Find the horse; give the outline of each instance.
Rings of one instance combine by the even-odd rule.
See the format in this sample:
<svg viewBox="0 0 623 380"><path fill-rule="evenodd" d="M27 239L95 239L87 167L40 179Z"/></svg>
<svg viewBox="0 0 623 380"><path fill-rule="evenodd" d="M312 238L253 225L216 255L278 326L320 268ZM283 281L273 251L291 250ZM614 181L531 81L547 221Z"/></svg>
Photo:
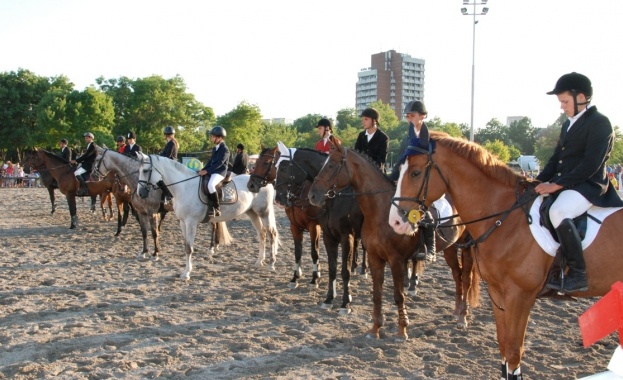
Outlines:
<svg viewBox="0 0 623 380"><path fill-rule="evenodd" d="M538 294L544 285L554 258L546 253L532 236L529 224L531 220L526 210L538 196L534 190L536 183L525 179L478 145L437 132L429 132L423 127L420 138L411 142L410 155L401 167L395 201L388 219L391 226L399 233L410 233L412 228L404 219L404 213L412 209L426 208L444 193L450 194L457 210L466 224L466 228L475 239L475 263L483 280L487 282L496 325L498 347L501 355L503 379L522 379L520 364L524 349L524 342L529 316ZM602 296L609 291L614 282L623 280L623 262L618 244L618 237L623 236L623 213L619 210L602 221L599 234L585 250L585 257L589 286L589 291L568 294L575 297L589 297Z"/></svg>
<svg viewBox="0 0 623 380"><path fill-rule="evenodd" d="M337 202L330 201L320 211L317 215L322 231L323 240L328 257L329 275L329 287L325 301L320 305L324 309L332 308L332 303L337 294L337 276L338 248L341 247L342 257L342 268L341 273L343 284L343 290L342 303L339 310L339 314L347 314L351 312L350 305L352 298L350 291L350 275L356 264L355 258L363 220L363 216L355 199L350 198L341 199ZM302 148L288 148L279 141L280 158L278 162L275 188L276 192L276 202L283 206L292 206L306 197L305 187L310 185L322 167L327 158L327 155L314 150Z"/></svg>
<svg viewBox="0 0 623 380"><path fill-rule="evenodd" d="M395 192L395 185L375 164L362 154L342 146L340 140L334 139L330 144L329 158L315 179L309 192L309 199L312 204L322 207L329 200L355 196L364 217L362 231L362 239L367 250L373 283L373 325L368 334L370 338L378 338L382 322L382 292L386 264L389 263L392 275L394 288L394 300L398 308L398 342L408 339L406 328L408 324L408 317L405 302L403 277L405 277L406 265L418 246L419 236L399 234L395 233L387 222L392 197ZM464 227L459 225L460 219L453 217L440 224L437 231L436 246L441 251L452 270L456 285L455 309L454 314L457 318L459 328L467 327L468 301L473 307L478 305L479 286L477 275L472 275L471 256L464 253L462 270L458 259L456 241L464 233Z"/></svg>
<svg viewBox="0 0 623 380"><path fill-rule="evenodd" d="M149 195L150 189L156 187L159 181L163 181L174 197L173 207L176 215L179 219L182 233L184 237L184 248L186 256L186 267L179 278L189 280L192 267L192 257L197 225L202 222L220 222L225 229L225 222L238 217L243 214L247 215L256 230L260 244L259 255L256 265L260 266L264 265L267 237L270 242L270 268L274 271L279 240L274 210L272 201L274 192L273 186L267 186L258 193L251 193L246 187L250 175L240 175L233 177L231 181L235 187L235 197L236 201L232 203L222 202L220 216L207 217L207 200L201 189L201 178L197 173L178 162L155 155L147 155L137 153L140 162L138 194L143 198Z"/></svg>
<svg viewBox="0 0 623 380"><path fill-rule="evenodd" d="M106 175L111 171L117 173L117 178L119 182L118 189L124 189L124 185L130 189L131 193L131 204L140 225L143 243L143 247L142 251L138 253L137 258L142 260L149 252L147 233L150 230L154 243L154 251L150 257L155 261L159 260L160 244L159 237L160 227L167 213L161 204L161 191L155 191L147 198L143 199L136 194L136 190L138 186L138 176L140 163L138 160L109 149L96 146L97 155L94 164L95 170L101 174ZM118 227L115 236L119 236L122 227L118 217ZM124 196L121 193L121 191L117 191L121 200ZM127 215L124 211L124 220L127 220Z"/></svg>
<svg viewBox="0 0 623 380"><path fill-rule="evenodd" d="M36 156L31 156L28 162L29 166L38 167L45 166L51 175L56 181L60 192L65 195L68 202L71 219L70 229L77 229L78 220L76 204L76 193L80 185L74 174L75 168L66 160L50 152L43 150L35 149ZM99 185L95 185L97 182L88 181L87 185L89 189L93 189L94 192L87 195L91 198L91 211L95 212L95 205L98 193L95 192L99 190ZM104 199L101 204L103 210Z"/></svg>
<svg viewBox="0 0 623 380"><path fill-rule="evenodd" d="M310 237L313 272L309 284L310 287L318 288L320 279L319 258L319 245L321 232L321 228L318 219L321 210L312 206L305 200L298 200L285 207L285 211L290 223L290 228L294 242L294 246L295 264L293 277L287 285L291 288L297 288L299 280L302 275L301 263L304 235L304 231L308 231ZM263 148L256 162L254 171L251 173L247 187L251 192L257 192L263 187L270 183L274 183L276 176L276 163L280 156L280 153L277 146L273 148Z"/></svg>
<svg viewBox="0 0 623 380"><path fill-rule="evenodd" d="M50 173L44 165L41 165L36 167L40 177L40 181L47 190L48 191L51 205L51 216L56 211L57 207L55 200L55 190L58 189L58 185ZM31 168L35 168L34 161L36 158L36 152L32 152L27 154L23 163L24 171L30 174Z"/></svg>

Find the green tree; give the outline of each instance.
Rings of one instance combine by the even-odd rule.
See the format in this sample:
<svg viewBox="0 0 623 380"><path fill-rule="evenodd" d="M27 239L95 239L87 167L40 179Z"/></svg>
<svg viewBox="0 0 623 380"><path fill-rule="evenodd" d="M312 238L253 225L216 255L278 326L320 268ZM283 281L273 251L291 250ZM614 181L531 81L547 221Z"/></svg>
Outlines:
<svg viewBox="0 0 623 380"><path fill-rule="evenodd" d="M503 162L508 162L510 159L510 154L509 149L501 140L496 140L492 142L488 140L483 146L485 149L494 155Z"/></svg>
<svg viewBox="0 0 623 380"><path fill-rule="evenodd" d="M0 154L3 162L9 154L9 158L16 161L22 161L21 152L25 149L37 144L37 105L49 90L54 79L38 76L31 72L20 68L17 72L10 72L0 73Z"/></svg>
<svg viewBox="0 0 623 380"><path fill-rule="evenodd" d="M501 141L507 144L508 138L508 127L498 121L497 119L493 118L487 123L486 127L475 132L474 137L474 141L482 145L488 141L493 142L497 140Z"/></svg>
<svg viewBox="0 0 623 380"><path fill-rule="evenodd" d="M275 147L278 141L283 142L286 146L291 147L295 146L297 139L297 131L291 126L278 123L274 124L270 123L263 123L263 128L260 142L263 147ZM258 151L249 151L248 154L259 153L259 149Z"/></svg>
<svg viewBox="0 0 623 380"><path fill-rule="evenodd" d="M541 164L541 170L543 168L553 154L559 138L562 126L562 125L567 118L565 114L561 113L555 122L547 127L538 131L536 137L535 149L534 154Z"/></svg>
<svg viewBox="0 0 623 380"><path fill-rule="evenodd" d="M361 125L361 121L355 108L344 108L337 112L335 129L337 133L342 130L345 130L350 127L358 130Z"/></svg>
<svg viewBox="0 0 623 380"><path fill-rule="evenodd" d="M180 151L197 151L203 149L206 143L205 132L213 125L216 118L212 109L203 105L195 99L194 95L188 93L184 80L179 76L167 79L155 75L150 77L133 80L124 77L106 80L100 77L97 82L100 89L112 97L115 111L115 126L112 131L112 136L125 135L130 131L134 131L137 135L137 143L142 146L144 151L154 153L160 151L164 144L164 138L162 132L165 126L173 126L176 130L176 138L180 145Z"/></svg>
<svg viewBox="0 0 623 380"><path fill-rule="evenodd" d="M389 104L383 103L382 100L379 100L374 102L370 103L369 107L374 108L379 112L379 125L381 129L389 136L395 128L396 128L400 125L400 121L396 115L394 111Z"/></svg>
<svg viewBox="0 0 623 380"><path fill-rule="evenodd" d="M618 126L614 126L615 136L615 140L611 154L608 164L613 165L619 164L623 164L623 139L620 128Z"/></svg>
<svg viewBox="0 0 623 380"><path fill-rule="evenodd" d="M232 147L241 142L249 152L259 152L261 144L262 132L264 128L262 121L261 111L257 105L252 105L243 100L238 106L228 113L217 118L216 124L222 126L227 131L227 135L226 139Z"/></svg>
<svg viewBox="0 0 623 380"><path fill-rule="evenodd" d="M532 155L534 152L536 140L536 135L537 129L533 127L530 118L525 117L520 120L512 122L508 128L507 137L505 144L516 147L523 155Z"/></svg>

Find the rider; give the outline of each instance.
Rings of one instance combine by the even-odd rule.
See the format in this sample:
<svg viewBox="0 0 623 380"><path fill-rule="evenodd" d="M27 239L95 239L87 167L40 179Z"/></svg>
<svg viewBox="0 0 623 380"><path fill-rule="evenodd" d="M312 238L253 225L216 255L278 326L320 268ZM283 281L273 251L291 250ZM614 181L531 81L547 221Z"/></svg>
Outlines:
<svg viewBox="0 0 623 380"><path fill-rule="evenodd" d="M88 195L88 190L87 186L85 182L89 177L91 173L93 166L94 161L96 157L96 152L94 140L94 136L91 132L84 133L84 138L87 145L85 153L81 155L74 160L69 161L74 164L80 163L81 167L76 170L74 174L75 174L76 178L80 184L80 187L76 193L79 196L83 196Z"/></svg>
<svg viewBox="0 0 623 380"><path fill-rule="evenodd" d="M208 183L208 198L209 202L208 207L208 214L214 216L219 216L220 214L218 195L216 191L216 187L225 177L228 167L230 152L224 140L226 136L226 130L220 126L214 126L210 132L210 141L215 145L212 150L212 154L210 160L206 164L203 169L198 172L198 175L203 176L207 174L211 176Z"/></svg>
<svg viewBox="0 0 623 380"><path fill-rule="evenodd" d="M116 139L117 148L117 152L121 153L122 154L124 153L126 144L125 143L125 138L121 135L119 135Z"/></svg>
<svg viewBox="0 0 623 380"><path fill-rule="evenodd" d="M324 153L329 153L329 139L332 133L332 123L328 118L323 118L318 121L316 128L321 139L315 144L315 150Z"/></svg>
<svg viewBox="0 0 623 380"><path fill-rule="evenodd" d="M569 119L563 123L559 139L552 156L536 179L542 182L534 188L538 194L550 194L557 197L550 208L549 215L552 224L556 229L562 252L569 268L563 282L559 278L551 281L545 286L566 293L588 291L588 285L582 243L573 219L583 214L593 205L601 207L622 207L623 202L614 187L608 179L605 164L610 156L615 136L610 121L590 103L593 91L589 78L574 71L559 77L553 90L546 93L557 95L561 108Z"/></svg>
<svg viewBox="0 0 623 380"><path fill-rule="evenodd" d="M175 132L174 128L170 126L166 126L163 131L165 137L167 142L166 142L165 146L159 155L163 157L166 157L175 161L177 161L177 155L179 147L179 144L175 138ZM163 181L159 181L159 185L163 192L164 202L162 202L166 205L170 203L173 197L173 196Z"/></svg>
<svg viewBox="0 0 623 380"><path fill-rule="evenodd" d="M366 108L361 112L362 123L364 131L360 132L357 138L354 149L364 154L374 161L379 168L383 169L386 161L389 143L389 138L384 132L379 129L378 122L380 116L378 111L373 108Z"/></svg>
<svg viewBox="0 0 623 380"><path fill-rule="evenodd" d="M404 112L409 123L408 134L401 143L398 157L401 157L406 151L412 138L419 137L420 129L425 125L424 120L427 116L427 110L423 102L418 101L410 101L405 107ZM417 252L415 259L420 260L435 261L436 257L436 235L434 226L431 226L433 220L431 212L427 210L422 221L418 227L421 231L424 241L426 247L425 252ZM399 160L394 167L389 177L394 182L399 179L401 162ZM432 203L439 211L441 199Z"/></svg>
<svg viewBox="0 0 623 380"><path fill-rule="evenodd" d="M71 159L72 154L71 149L67 146L68 144L68 140L64 138L62 138L59 142L59 144L61 148L60 153L60 157L61 157L67 161L70 161Z"/></svg>
<svg viewBox="0 0 623 380"><path fill-rule="evenodd" d="M127 156L134 158L136 158L136 153L142 151L142 148L137 144L136 143L136 135L134 132L130 131L127 135L127 143L124 149L123 153Z"/></svg>

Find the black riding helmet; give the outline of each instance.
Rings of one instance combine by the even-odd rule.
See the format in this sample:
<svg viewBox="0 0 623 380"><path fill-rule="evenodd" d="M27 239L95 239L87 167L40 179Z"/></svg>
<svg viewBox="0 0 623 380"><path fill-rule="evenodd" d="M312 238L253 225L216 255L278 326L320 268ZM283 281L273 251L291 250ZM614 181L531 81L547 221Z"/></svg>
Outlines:
<svg viewBox="0 0 623 380"><path fill-rule="evenodd" d="M174 128L170 126L166 126L163 131L163 132L165 135L168 134L175 134L175 132Z"/></svg>
<svg viewBox="0 0 623 380"><path fill-rule="evenodd" d="M211 129L210 134L211 135L217 136L222 138L226 137L226 131L223 127L219 126L216 126Z"/></svg>
<svg viewBox="0 0 623 380"><path fill-rule="evenodd" d="M414 113L418 113L423 115L427 115L427 111L425 106L423 102L419 101L410 101L405 107L404 112L405 114Z"/></svg>
<svg viewBox="0 0 623 380"><path fill-rule="evenodd" d="M360 116L361 117L368 117L378 122L380 116L378 111L376 109L372 108L367 108L363 110Z"/></svg>
<svg viewBox="0 0 623 380"><path fill-rule="evenodd" d="M578 115L578 105L584 105L590 103L593 92L592 85L589 78L576 72L572 72L561 76L556 83L555 88L551 91L547 92L548 96L553 94L557 95L568 91L572 94L574 102L574 115ZM577 103L577 94L582 93L586 96L586 102L582 103Z"/></svg>
<svg viewBox="0 0 623 380"><path fill-rule="evenodd" d="M329 129L330 130L332 130L332 124L330 120L326 118L323 118L318 121L316 128L321 127L325 127Z"/></svg>
<svg viewBox="0 0 623 380"><path fill-rule="evenodd" d="M123 136L119 135L118 137L117 135L116 142L124 142L125 140Z"/></svg>

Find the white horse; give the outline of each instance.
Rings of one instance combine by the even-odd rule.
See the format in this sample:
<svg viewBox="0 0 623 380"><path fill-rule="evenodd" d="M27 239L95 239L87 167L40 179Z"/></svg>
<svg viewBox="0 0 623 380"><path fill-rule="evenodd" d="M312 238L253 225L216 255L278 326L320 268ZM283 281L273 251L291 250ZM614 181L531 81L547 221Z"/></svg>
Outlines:
<svg viewBox="0 0 623 380"><path fill-rule="evenodd" d="M111 171L116 172L121 183L127 186L132 192L132 205L137 214L137 218L140 225L143 241L143 248L142 252L138 253L137 258L142 259L148 252L147 235L147 231L150 230L154 241L154 252L151 259L157 261L160 250L159 235L159 228L167 212L161 206L161 191L153 192L149 197L144 199L139 197L136 193L138 182L138 175L140 163L137 159L126 156L115 151L96 146L97 156L94 163L94 167L96 171L104 175Z"/></svg>
<svg viewBox="0 0 623 380"><path fill-rule="evenodd" d="M206 216L208 207L206 197L200 188L200 176L184 165L175 161L155 155L145 155L139 152L139 158L141 162L139 174L139 195L147 196L152 188L156 188L158 182L162 180L173 196L173 207L176 215L179 219L181 229L185 242L186 266L180 277L185 280L189 279L192 268L192 256L197 224L208 221ZM231 180L236 189L235 202L231 203L220 203L221 216L208 218L210 222L222 222L231 220L243 214L247 215L256 230L260 244L259 256L256 265L260 266L264 265L266 250L266 238L270 236L270 267L274 271L279 240L273 204L274 192L272 185L264 187L259 193L252 193L246 188L250 175L239 175Z"/></svg>

